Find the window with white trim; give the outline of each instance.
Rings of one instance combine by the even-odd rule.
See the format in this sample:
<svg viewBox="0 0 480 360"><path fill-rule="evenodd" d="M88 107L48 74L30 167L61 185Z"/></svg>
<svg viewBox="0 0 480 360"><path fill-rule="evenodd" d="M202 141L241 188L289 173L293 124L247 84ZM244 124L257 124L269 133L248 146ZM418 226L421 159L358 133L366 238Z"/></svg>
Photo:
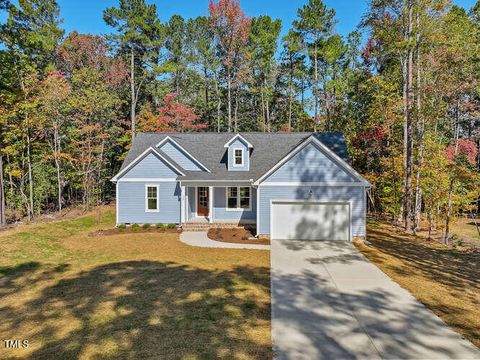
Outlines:
<svg viewBox="0 0 480 360"><path fill-rule="evenodd" d="M243 166L243 149L234 149L234 165L237 166Z"/></svg>
<svg viewBox="0 0 480 360"><path fill-rule="evenodd" d="M228 210L251 210L251 187L227 187L227 202L226 206Z"/></svg>
<svg viewBox="0 0 480 360"><path fill-rule="evenodd" d="M147 212L151 212L158 211L158 185L147 185L146 188L146 210Z"/></svg>

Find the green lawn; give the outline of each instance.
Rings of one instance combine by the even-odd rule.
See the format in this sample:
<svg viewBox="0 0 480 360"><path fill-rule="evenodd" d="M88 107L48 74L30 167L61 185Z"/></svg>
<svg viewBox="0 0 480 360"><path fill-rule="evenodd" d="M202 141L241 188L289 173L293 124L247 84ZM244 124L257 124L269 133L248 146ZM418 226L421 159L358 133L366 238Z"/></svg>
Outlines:
<svg viewBox="0 0 480 360"><path fill-rule="evenodd" d="M0 343L0 358L64 359L79 358L123 358L136 359L152 357L181 359L218 358L258 359L271 357L270 322L269 255L266 251L193 248L179 242L177 234L127 234L92 237L87 235L92 231L113 227L115 216L113 208L104 208L99 212L70 220L23 226L0 233L0 339L28 339L30 348L6 350Z"/></svg>

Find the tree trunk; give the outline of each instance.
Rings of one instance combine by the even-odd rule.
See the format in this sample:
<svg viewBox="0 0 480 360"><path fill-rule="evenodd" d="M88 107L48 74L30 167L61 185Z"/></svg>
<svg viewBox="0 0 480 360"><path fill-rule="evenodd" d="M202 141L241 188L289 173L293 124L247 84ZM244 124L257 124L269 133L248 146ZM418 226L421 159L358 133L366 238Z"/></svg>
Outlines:
<svg viewBox="0 0 480 360"><path fill-rule="evenodd" d="M61 166L59 154L61 150L60 145L60 139L59 134L58 127L56 124L54 127L54 153L55 153L54 157L56 169L57 177L57 192L58 208L58 212L60 212L61 214L62 208L62 192L63 182L61 174Z"/></svg>
<svg viewBox="0 0 480 360"><path fill-rule="evenodd" d="M412 1L408 1L408 45L407 80L407 106L406 139L405 143L406 147L406 170L405 193L405 230L410 233L411 229L412 201L412 175L413 165L412 161L413 143L413 121L412 117L413 89L412 85L413 77L413 50L411 46L412 36L413 6Z"/></svg>
<svg viewBox="0 0 480 360"><path fill-rule="evenodd" d="M398 202L397 187L397 175L396 177L394 173L395 165L395 157L393 153L391 155L392 167L393 181L393 193L394 203L395 205L393 211L393 221L395 225L397 222L397 206ZM388 149L389 145L387 142L387 147Z"/></svg>
<svg viewBox="0 0 480 360"><path fill-rule="evenodd" d="M21 190L22 196L24 199L26 205L27 211L28 220L30 221L34 216L34 212L33 205L34 207L33 192L33 180L32 169L31 146L30 121L28 112L26 113L24 118L26 127L26 138L27 144L26 148L27 152L27 169L29 184L29 194L28 201L23 191L23 185L22 183ZM22 78L20 78L20 85L25 103L27 103L28 97L26 88L24 82ZM22 160L22 168L24 164ZM21 182L23 183L23 178Z"/></svg>
<svg viewBox="0 0 480 360"><path fill-rule="evenodd" d="M135 136L136 130L136 120L135 122L136 114L136 103L135 80L135 73L134 54L133 45L131 46L130 67L130 77L131 99L131 111L130 116L131 120L131 124L132 140Z"/></svg>
<svg viewBox="0 0 480 360"><path fill-rule="evenodd" d="M33 190L34 192L33 181L32 159L31 154L31 142L30 131L28 128L27 133L27 167L28 171L29 191L29 204L30 212L27 219L31 220L34 216L34 195Z"/></svg>
<svg viewBox="0 0 480 360"><path fill-rule="evenodd" d="M305 106L305 103L304 105L305 99L305 82L304 75L302 75L301 86L301 104L302 110Z"/></svg>
<svg viewBox="0 0 480 360"><path fill-rule="evenodd" d="M234 118L234 132L237 132L238 130L238 91L236 91L235 94L235 101Z"/></svg>
<svg viewBox="0 0 480 360"><path fill-rule="evenodd" d="M209 99L208 78L207 68L205 66L204 69L204 84L205 90L204 88L205 104L205 113L207 116L207 122L209 125L211 131L210 117L209 115L210 113L208 110Z"/></svg>
<svg viewBox="0 0 480 360"><path fill-rule="evenodd" d="M217 98L217 132L220 132L221 130L221 99L217 76L215 74L215 91Z"/></svg>
<svg viewBox="0 0 480 360"><path fill-rule="evenodd" d="M177 101L178 103L180 100L180 80L179 82L180 75L179 71L176 71L175 74L175 90Z"/></svg>
<svg viewBox="0 0 480 360"><path fill-rule="evenodd" d="M401 185L401 190L404 193L400 193L399 200L399 214L398 221L402 223L404 216L404 206L406 187L405 182L406 184L405 172L406 174L406 159L407 157L406 153L407 145L406 141L407 139L407 109L408 105L407 94L407 53L404 49L402 56L402 107L404 120L403 123L403 156L402 167L403 173L401 177L402 178Z"/></svg>
<svg viewBox="0 0 480 360"><path fill-rule="evenodd" d="M5 212L6 208L4 184L3 167L3 154L0 153L0 226L2 226L6 225L6 219Z"/></svg>
<svg viewBox="0 0 480 360"><path fill-rule="evenodd" d="M336 85L335 87L337 75L336 71L334 71L333 76L333 86L331 100L330 105L331 107L329 117L329 125L328 130L329 132L332 126L332 120L335 120L336 116L337 103L336 100L337 100L336 95Z"/></svg>
<svg viewBox="0 0 480 360"><path fill-rule="evenodd" d="M454 186L454 174L450 174L451 177L448 195L447 207L446 212L445 227L445 231L443 239L444 242L447 246L449 243L450 233L450 224L452 205L453 199L452 201ZM454 153L454 157L457 155L458 149L459 127L460 129L459 122L459 111L458 106L455 109L455 113L454 136L455 144Z"/></svg>
<svg viewBox="0 0 480 360"><path fill-rule="evenodd" d="M416 164L417 168L416 175L416 181L415 185L416 189L415 194L415 203L414 218L413 231L415 235L418 230L421 211L422 199L422 189L420 185L420 175L423 162L424 138L425 119L421 111L422 102L421 101L421 93L420 89L421 85L421 70L420 61L421 59L419 45L420 37L419 16L418 11L416 15L417 31L416 41L417 55L417 63L416 96L417 128L418 136L417 134L418 152Z"/></svg>
<svg viewBox="0 0 480 360"><path fill-rule="evenodd" d="M290 132L292 128L292 107L293 79L293 60L291 56L290 58L290 68L289 91L289 99L288 122L288 131Z"/></svg>
<svg viewBox="0 0 480 360"><path fill-rule="evenodd" d="M271 121L270 116L269 103L268 94L266 94L265 99L265 110L267 127L267 131L270 132L271 130ZM264 84L266 91L267 89L266 77L264 80Z"/></svg>
<svg viewBox="0 0 480 360"><path fill-rule="evenodd" d="M227 73L227 78L228 76L227 83L227 88L228 116L228 132L231 132L232 130L232 117L231 90L231 81L230 68L228 68Z"/></svg>
<svg viewBox="0 0 480 360"><path fill-rule="evenodd" d="M324 105L326 119L325 124L325 129L326 131L330 131L330 116L331 118L330 110L330 106L331 106L328 93L326 89L326 80L324 77L324 86L323 93L324 101L323 105Z"/></svg>
<svg viewBox="0 0 480 360"><path fill-rule="evenodd" d="M429 222L428 239L432 239L431 238L433 223L433 210L431 207L429 210L428 216Z"/></svg>
<svg viewBox="0 0 480 360"><path fill-rule="evenodd" d="M265 132L267 127L266 122L265 108L264 103L265 103L264 96L263 88L261 85L260 89L261 109L262 113L263 131L264 132Z"/></svg>
<svg viewBox="0 0 480 360"><path fill-rule="evenodd" d="M314 132L318 131L317 130L318 114L318 61L317 46L317 42L315 39L314 52L315 50L314 59L314 76L315 80L314 91Z"/></svg>
<svg viewBox="0 0 480 360"><path fill-rule="evenodd" d="M449 244L450 236L450 221L451 217L452 201L452 197L454 186L454 181L453 176L450 180L450 181L447 206L446 212L445 225L445 231L443 239L444 244L448 245Z"/></svg>

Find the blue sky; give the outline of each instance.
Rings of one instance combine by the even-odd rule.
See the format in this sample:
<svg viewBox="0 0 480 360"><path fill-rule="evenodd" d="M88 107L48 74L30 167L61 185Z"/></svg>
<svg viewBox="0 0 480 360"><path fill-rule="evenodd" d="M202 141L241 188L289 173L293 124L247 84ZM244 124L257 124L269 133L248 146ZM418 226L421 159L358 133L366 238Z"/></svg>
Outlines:
<svg viewBox="0 0 480 360"><path fill-rule="evenodd" d="M118 5L118 0L58 0L61 10L61 15L64 20L63 26L67 33L73 30L83 33L105 34L113 31L104 23L102 15L105 8ZM248 16L269 15L273 18L280 18L282 22L282 35L287 32L296 16L296 10L309 0L240 0L242 8ZM355 29L365 12L369 0L324 0L327 6L335 9L338 22L336 26L337 32L344 36ZM156 3L157 11L161 21L165 23L173 14L179 14L185 18L189 18L208 14L208 0L147 0L148 3ZM476 0L451 0L455 4L469 9L475 4ZM0 22L5 20L4 12L0 17Z"/></svg>
<svg viewBox="0 0 480 360"><path fill-rule="evenodd" d="M108 33L112 30L104 24L102 16L103 8L118 5L118 0L58 0L61 8L61 13L64 20L64 27L68 32L75 29L82 33ZM273 18L280 18L282 22L282 33L286 32L295 18L297 9L309 0L240 0L242 8L248 16L269 15ZM324 0L327 6L335 9L338 22L336 28L341 35L346 35L356 28L367 8L368 0ZM161 21L165 22L175 13L187 18L208 14L208 0L147 0L147 2L156 4L158 13ZM470 9L477 0L453 0L454 4Z"/></svg>

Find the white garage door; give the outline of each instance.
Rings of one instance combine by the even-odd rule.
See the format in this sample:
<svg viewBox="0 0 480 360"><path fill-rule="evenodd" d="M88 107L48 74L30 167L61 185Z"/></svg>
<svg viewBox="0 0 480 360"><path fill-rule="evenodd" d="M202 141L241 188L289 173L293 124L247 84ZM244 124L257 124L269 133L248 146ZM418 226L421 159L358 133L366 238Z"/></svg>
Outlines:
<svg viewBox="0 0 480 360"><path fill-rule="evenodd" d="M321 202L277 201L273 201L271 207L271 239L278 239L317 240L341 240L348 241L350 238L350 204L338 202Z"/></svg>

